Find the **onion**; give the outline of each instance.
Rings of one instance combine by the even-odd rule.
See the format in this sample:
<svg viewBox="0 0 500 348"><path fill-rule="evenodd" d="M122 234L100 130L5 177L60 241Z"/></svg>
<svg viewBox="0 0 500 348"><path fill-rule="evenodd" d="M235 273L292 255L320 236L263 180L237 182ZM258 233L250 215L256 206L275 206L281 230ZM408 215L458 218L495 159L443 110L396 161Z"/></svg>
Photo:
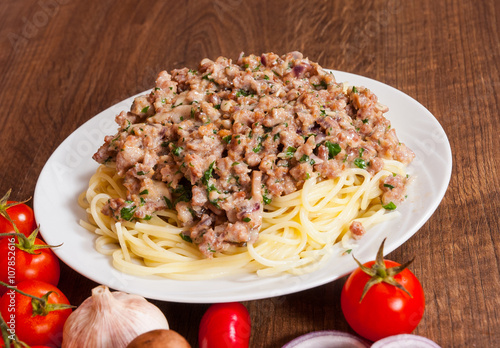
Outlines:
<svg viewBox="0 0 500 348"><path fill-rule="evenodd" d="M416 348L441 348L436 343L429 339L421 336L409 334L401 334L387 337L376 342L370 347L375 348L403 348L407 347Z"/></svg>
<svg viewBox="0 0 500 348"><path fill-rule="evenodd" d="M370 347L370 344L365 340L348 333L333 330L331 331L318 331L309 333L298 337L284 345L282 348L365 348Z"/></svg>

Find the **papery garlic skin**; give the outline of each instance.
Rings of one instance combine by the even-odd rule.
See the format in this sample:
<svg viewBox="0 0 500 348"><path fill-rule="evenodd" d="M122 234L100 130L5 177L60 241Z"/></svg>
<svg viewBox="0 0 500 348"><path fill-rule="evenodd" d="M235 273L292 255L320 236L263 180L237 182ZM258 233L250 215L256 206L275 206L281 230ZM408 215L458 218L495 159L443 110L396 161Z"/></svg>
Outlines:
<svg viewBox="0 0 500 348"><path fill-rule="evenodd" d="M125 348L136 337L145 332L157 329L168 329L169 325L165 316L160 309L140 296L117 291L111 293L105 285L100 285L92 290L92 296L86 299L69 317L64 326L62 348Z"/></svg>

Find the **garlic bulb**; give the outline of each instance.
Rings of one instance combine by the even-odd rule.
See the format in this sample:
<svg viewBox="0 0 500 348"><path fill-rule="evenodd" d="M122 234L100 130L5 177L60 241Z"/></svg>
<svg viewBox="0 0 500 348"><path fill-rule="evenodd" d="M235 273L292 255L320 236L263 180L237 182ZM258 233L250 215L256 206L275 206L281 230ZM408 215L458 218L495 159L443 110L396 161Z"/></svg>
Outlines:
<svg viewBox="0 0 500 348"><path fill-rule="evenodd" d="M136 337L141 334L152 330L169 328L167 320L160 309L140 296L117 291L112 293L104 284L92 289L92 296L86 299L69 317L64 326L62 348L90 347L95 348L124 348Z"/></svg>

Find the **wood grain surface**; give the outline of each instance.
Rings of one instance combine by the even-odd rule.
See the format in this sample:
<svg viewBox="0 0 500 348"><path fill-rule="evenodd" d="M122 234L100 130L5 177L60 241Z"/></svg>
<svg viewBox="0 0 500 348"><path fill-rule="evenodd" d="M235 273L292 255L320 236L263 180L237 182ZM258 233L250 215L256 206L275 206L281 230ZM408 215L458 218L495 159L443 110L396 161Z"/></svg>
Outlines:
<svg viewBox="0 0 500 348"><path fill-rule="evenodd" d="M221 1L1 0L0 8L0 195L12 187L14 199L32 197L39 173L51 154L64 139L94 115L125 98L152 87L158 72L186 66L195 69L201 59L224 56L236 59L241 52L258 54L271 51L280 54L296 50L325 67L355 73L384 82L408 94L429 109L446 131L453 153L453 172L448 190L439 208L415 236L387 257L400 262L416 256L411 269L421 280L426 296L426 313L414 333L432 339L443 347L500 347L500 273L499 192L500 136L500 2L460 0L378 1ZM326 285L286 296L245 302L253 321L251 347L278 347L304 333L320 330L338 330L352 333L340 310L340 294L345 277ZM185 304L154 301L168 317L172 328L185 336L194 347L198 346L198 324L209 304ZM81 304L96 284L63 265L60 287L74 305Z"/></svg>

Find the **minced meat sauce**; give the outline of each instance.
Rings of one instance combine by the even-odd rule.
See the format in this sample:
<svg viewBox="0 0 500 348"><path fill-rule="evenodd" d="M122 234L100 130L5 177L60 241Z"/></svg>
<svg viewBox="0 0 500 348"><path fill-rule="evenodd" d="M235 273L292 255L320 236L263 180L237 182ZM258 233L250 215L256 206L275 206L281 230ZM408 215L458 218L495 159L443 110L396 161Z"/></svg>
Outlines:
<svg viewBox="0 0 500 348"><path fill-rule="evenodd" d="M176 209L180 223L189 228L185 236L196 244L207 258L233 244L241 245L257 241L264 205L275 197L291 193L301 188L304 182L315 175L323 179L338 177L344 168L357 167L376 173L383 168L383 159L394 159L407 164L413 160L414 153L399 141L384 114L388 109L379 103L376 96L364 87L345 87L319 65L304 58L298 51L281 56L272 53L246 56L242 54L235 65L229 58L220 57L214 61L203 59L196 71L186 68L160 73L150 94L136 98L129 112L122 112L115 118L120 128L116 135L105 137L105 142L93 157L99 163L113 162L127 190L127 199L111 199L102 211L116 220L148 219L155 210ZM391 183L381 184L383 204L403 201L406 178L397 175L386 177ZM351 226L357 237L363 226Z"/></svg>

